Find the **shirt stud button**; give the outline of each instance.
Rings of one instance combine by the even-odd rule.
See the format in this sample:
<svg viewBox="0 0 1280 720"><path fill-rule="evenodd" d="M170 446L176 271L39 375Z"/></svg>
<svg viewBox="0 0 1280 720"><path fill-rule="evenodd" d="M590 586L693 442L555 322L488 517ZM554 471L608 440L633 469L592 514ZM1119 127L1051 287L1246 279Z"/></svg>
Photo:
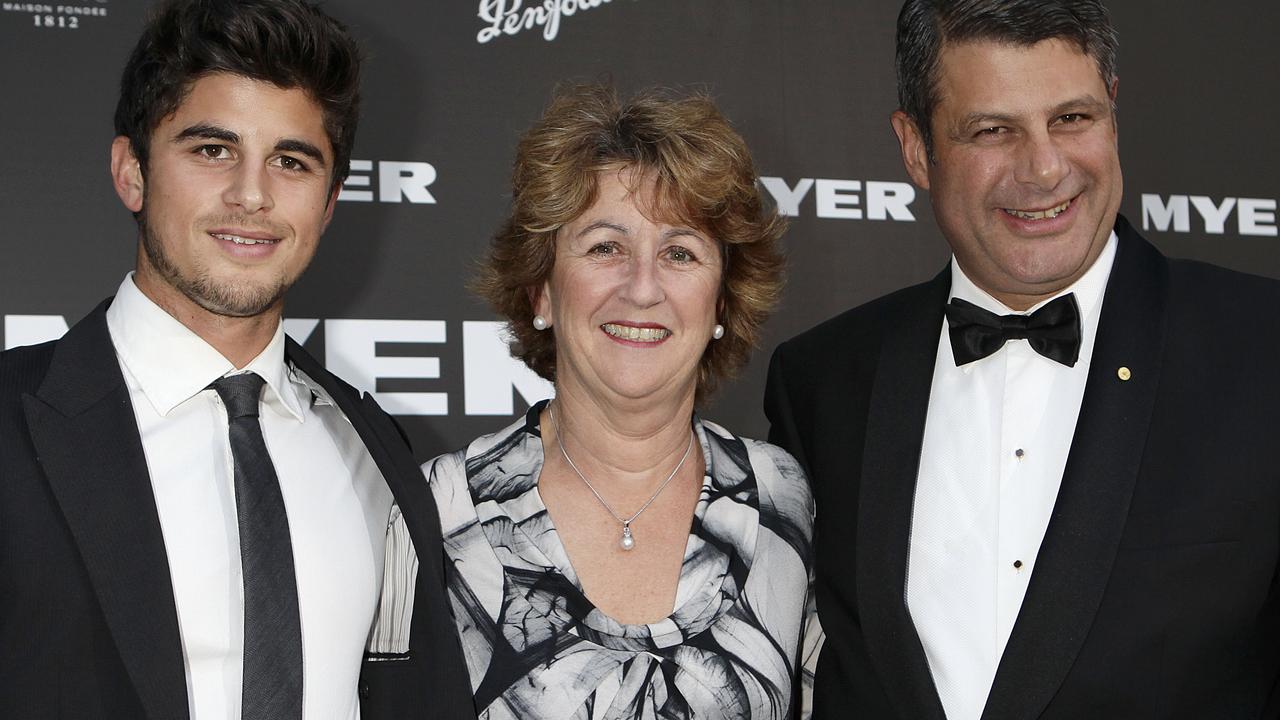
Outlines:
<svg viewBox="0 0 1280 720"><path fill-rule="evenodd" d="M1015 560L1013 563L1013 567L1016 569L1020 570L1022 568L1023 564L1021 560Z"/></svg>
<svg viewBox="0 0 1280 720"><path fill-rule="evenodd" d="M1015 450L1014 454L1018 459L1022 459L1025 455L1025 451L1020 448Z"/></svg>

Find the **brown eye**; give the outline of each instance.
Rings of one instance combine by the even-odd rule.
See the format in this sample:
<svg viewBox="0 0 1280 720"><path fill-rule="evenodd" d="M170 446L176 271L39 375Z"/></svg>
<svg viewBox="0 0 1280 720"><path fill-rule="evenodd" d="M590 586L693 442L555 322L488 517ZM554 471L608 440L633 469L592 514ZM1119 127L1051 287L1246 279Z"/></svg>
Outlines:
<svg viewBox="0 0 1280 720"><path fill-rule="evenodd" d="M289 156L282 156L279 160L280 167L286 170L303 172L309 169L307 165L296 158Z"/></svg>

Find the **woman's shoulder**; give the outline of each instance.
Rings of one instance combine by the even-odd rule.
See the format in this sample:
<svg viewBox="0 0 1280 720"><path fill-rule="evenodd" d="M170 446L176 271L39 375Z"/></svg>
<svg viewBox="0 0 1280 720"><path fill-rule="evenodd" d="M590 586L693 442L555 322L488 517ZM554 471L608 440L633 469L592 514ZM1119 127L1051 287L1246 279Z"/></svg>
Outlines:
<svg viewBox="0 0 1280 720"><path fill-rule="evenodd" d="M504 475L497 470L503 466L502 459L515 460L510 454L523 452L529 443L520 441L527 432L527 417L521 417L506 427L496 432L479 436L462 448L435 457L422 464L421 469L436 499L442 523L446 528L473 520L475 516L475 490L487 497L492 478ZM479 482L484 488L473 488Z"/></svg>
<svg viewBox="0 0 1280 720"><path fill-rule="evenodd" d="M709 437L717 437L722 444L740 446L745 452L745 459L760 491L772 497L776 505L798 509L803 514L812 516L814 503L811 489L804 470L793 456L782 448L765 441L737 436L717 423L705 420L699 420Z"/></svg>
<svg viewBox="0 0 1280 720"><path fill-rule="evenodd" d="M748 453L748 457L753 470L758 475L764 474L770 477L783 477L789 480L798 480L807 487L807 481L803 470L796 459L784 449L768 442L736 435L719 424L712 421L699 419L699 421L708 434L715 436L724 441L740 443Z"/></svg>

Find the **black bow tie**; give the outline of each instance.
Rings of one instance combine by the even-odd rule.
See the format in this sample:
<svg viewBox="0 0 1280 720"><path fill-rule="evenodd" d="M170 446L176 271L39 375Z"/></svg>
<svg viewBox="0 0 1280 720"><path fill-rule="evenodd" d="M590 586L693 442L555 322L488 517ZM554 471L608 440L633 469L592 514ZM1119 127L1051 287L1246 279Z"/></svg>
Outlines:
<svg viewBox="0 0 1280 720"><path fill-rule="evenodd" d="M1078 360L1081 340L1081 329L1078 307L1073 294L1069 293L1052 301L1029 315L997 315L961 299L953 298L945 309L951 343L956 364L960 366L991 355L1001 348L1007 340L1026 339L1036 353L1072 368Z"/></svg>

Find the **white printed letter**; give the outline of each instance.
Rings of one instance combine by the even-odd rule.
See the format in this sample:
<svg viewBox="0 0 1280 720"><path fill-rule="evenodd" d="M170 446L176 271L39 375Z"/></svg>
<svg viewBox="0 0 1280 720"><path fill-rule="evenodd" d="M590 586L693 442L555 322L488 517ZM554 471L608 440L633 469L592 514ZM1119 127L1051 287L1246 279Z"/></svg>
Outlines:
<svg viewBox="0 0 1280 720"><path fill-rule="evenodd" d="M38 344L60 338L68 329L68 324L62 315L4 315L4 348L8 349L21 346Z"/></svg>
<svg viewBox="0 0 1280 720"><path fill-rule="evenodd" d="M447 392L410 392L377 393L376 388L378 378L419 378L434 379L440 377L439 359L435 357L382 357L376 353L376 343L443 343L446 339L446 324L442 321L386 320L325 320L325 359L327 368L361 390L371 392L386 411L394 415L448 415Z"/></svg>
<svg viewBox="0 0 1280 720"><path fill-rule="evenodd" d="M369 190L353 190L348 188L368 188L370 184L370 176L357 174L357 172L369 172L372 168L372 162L368 160L350 160L350 167L351 173L344 182L338 199L344 201L373 202L373 193Z"/></svg>
<svg viewBox="0 0 1280 720"><path fill-rule="evenodd" d="M1246 236L1266 236L1275 237L1279 234L1276 222L1276 214L1277 204L1276 200L1246 198L1239 198L1237 210L1240 235Z"/></svg>
<svg viewBox="0 0 1280 720"><path fill-rule="evenodd" d="M1236 198L1225 198L1220 207L1207 196L1190 196L1190 201L1204 219L1205 232L1209 234L1224 234L1226 220L1235 206Z"/></svg>
<svg viewBox="0 0 1280 720"><path fill-rule="evenodd" d="M401 162L381 161L379 165L379 201L400 203L402 194L413 204L435 204L435 199L427 189L437 178L436 170L430 163L420 162Z"/></svg>
<svg viewBox="0 0 1280 720"><path fill-rule="evenodd" d="M504 338L506 323L485 321L464 321L463 326L465 398L465 414L470 415L511 415L514 411L513 390L518 391L525 402L529 404L554 395L554 386L531 370L519 360L511 356Z"/></svg>
<svg viewBox="0 0 1280 720"><path fill-rule="evenodd" d="M1174 232L1190 232L1189 207L1187 196L1179 195L1170 196L1168 203L1164 204L1158 194L1142 194L1143 230L1169 231L1171 226Z"/></svg>
<svg viewBox="0 0 1280 720"><path fill-rule="evenodd" d="M910 183L868 181L866 185L867 203L867 217L872 220L884 220L890 217L897 221L914 221L915 219L909 208L910 203L914 201L916 194L915 188Z"/></svg>
<svg viewBox="0 0 1280 720"><path fill-rule="evenodd" d="M858 208L860 198L856 193L861 190L861 181L817 179L816 187L817 216L821 218L848 219L859 219L863 217L862 210Z"/></svg>
<svg viewBox="0 0 1280 720"><path fill-rule="evenodd" d="M779 214L783 216L794 217L799 216L799 204L807 194L815 181L810 178L801 178L794 189L790 188L783 178L777 177L762 176L759 180L773 197L777 205Z"/></svg>

